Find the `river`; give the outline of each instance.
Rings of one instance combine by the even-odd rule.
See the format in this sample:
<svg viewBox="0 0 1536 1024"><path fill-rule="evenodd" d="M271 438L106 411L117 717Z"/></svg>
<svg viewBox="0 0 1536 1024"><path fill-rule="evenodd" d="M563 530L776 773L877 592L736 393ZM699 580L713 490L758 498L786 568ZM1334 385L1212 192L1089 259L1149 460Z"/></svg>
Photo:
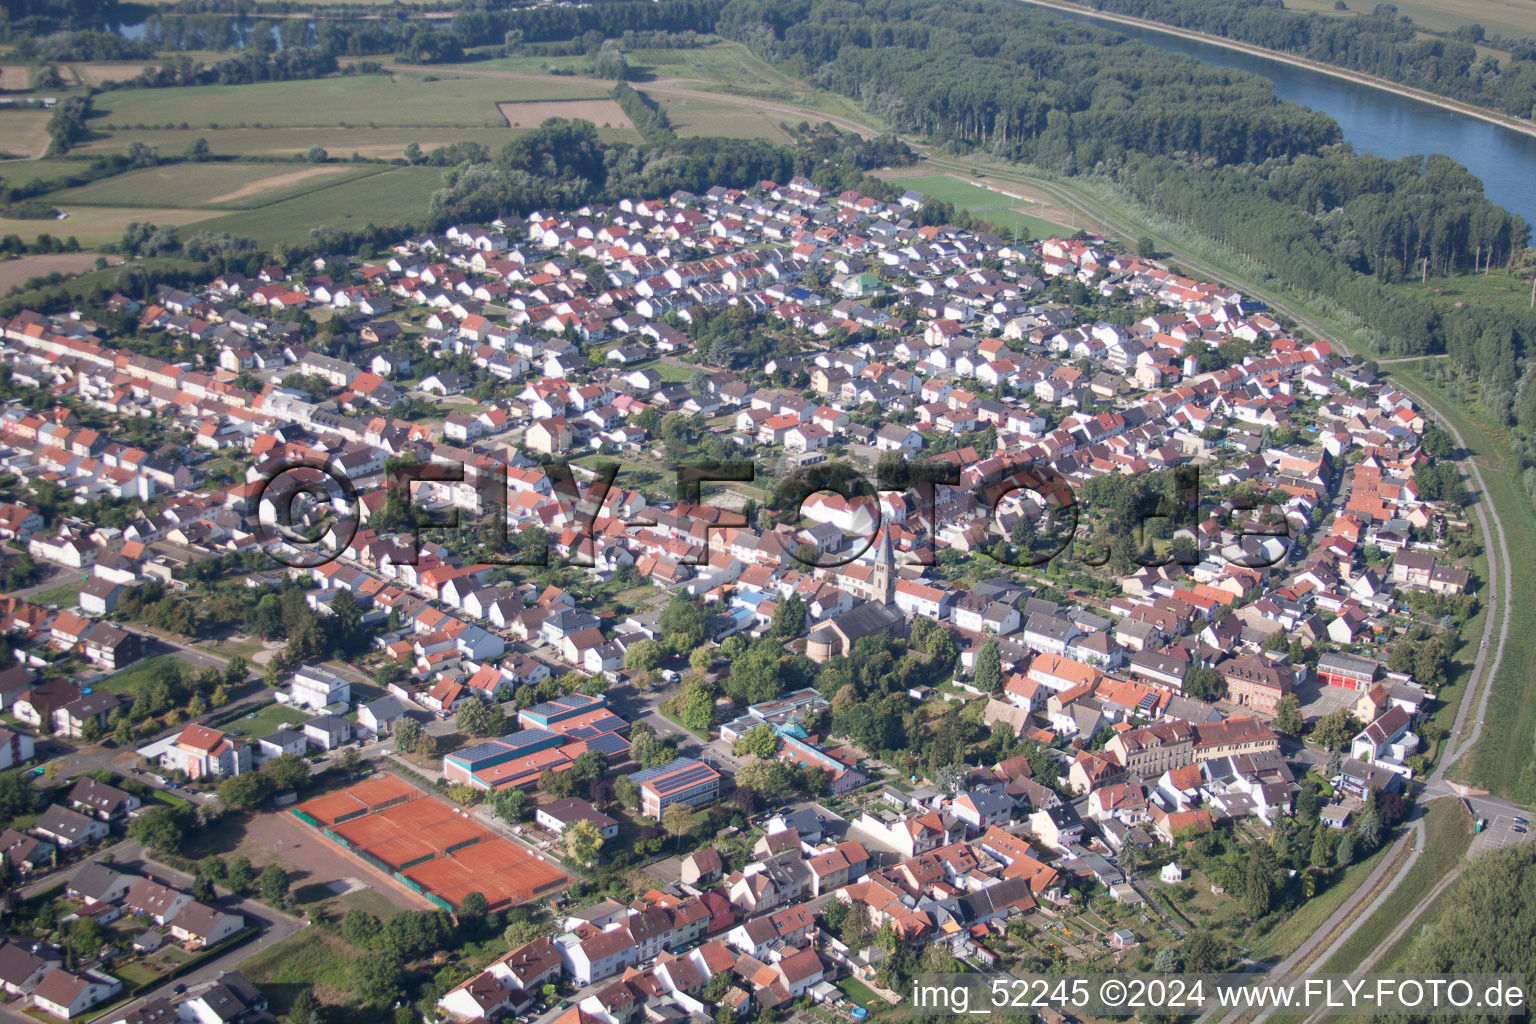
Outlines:
<svg viewBox="0 0 1536 1024"><path fill-rule="evenodd" d="M1343 136L1356 150L1394 159L1413 154L1446 153L1482 179L1486 195L1536 228L1536 138L1403 95L1266 58L1154 30L1107 21L1085 14L1058 12L1067 17L1105 27L1152 46L1221 66L1252 72L1272 81L1279 97L1330 115L1341 127Z"/></svg>

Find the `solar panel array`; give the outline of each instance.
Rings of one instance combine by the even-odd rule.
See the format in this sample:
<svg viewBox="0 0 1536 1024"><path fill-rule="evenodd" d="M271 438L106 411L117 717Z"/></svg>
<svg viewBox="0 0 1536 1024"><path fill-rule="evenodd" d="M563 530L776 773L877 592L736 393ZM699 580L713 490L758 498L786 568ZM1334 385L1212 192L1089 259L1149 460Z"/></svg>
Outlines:
<svg viewBox="0 0 1536 1024"><path fill-rule="evenodd" d="M610 757L628 750L629 744L625 738L609 731L585 740L588 749L596 751Z"/></svg>
<svg viewBox="0 0 1536 1024"><path fill-rule="evenodd" d="M718 776L708 765L698 764L689 768L683 769L677 775L667 776L661 781L665 782L668 791L679 791L710 780ZM654 785L658 780L652 780Z"/></svg>
<svg viewBox="0 0 1536 1024"><path fill-rule="evenodd" d="M633 773L627 777L638 784L642 784L667 773L700 763L690 758L680 757L661 765Z"/></svg>
<svg viewBox="0 0 1536 1024"><path fill-rule="evenodd" d="M511 746L515 749L519 749L539 743L546 743L554 739L558 738L558 734L542 729L526 729L502 737L498 742Z"/></svg>
<svg viewBox="0 0 1536 1024"><path fill-rule="evenodd" d="M502 753L505 749L504 745L498 741L492 741L460 749L454 752L453 756L470 763Z"/></svg>
<svg viewBox="0 0 1536 1024"><path fill-rule="evenodd" d="M688 758L678 758L663 765L632 774L628 777L638 784L651 783L656 790L666 792L676 792L718 777L715 770L702 762Z"/></svg>

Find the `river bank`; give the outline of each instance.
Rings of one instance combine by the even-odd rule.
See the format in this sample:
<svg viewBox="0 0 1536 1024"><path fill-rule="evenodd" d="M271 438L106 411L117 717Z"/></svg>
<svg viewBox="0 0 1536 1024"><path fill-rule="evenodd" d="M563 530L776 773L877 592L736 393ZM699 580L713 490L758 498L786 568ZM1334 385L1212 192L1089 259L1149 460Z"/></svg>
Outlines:
<svg viewBox="0 0 1536 1024"><path fill-rule="evenodd" d="M1445 97L1386 79L1291 54L1220 36L1132 16L1102 11L1065 0L1018 0L1026 3L1059 11L1090 20L1114 23L1165 34L1270 60L1405 97L1451 112L1475 118L1505 129L1536 137L1536 122L1511 116Z"/></svg>

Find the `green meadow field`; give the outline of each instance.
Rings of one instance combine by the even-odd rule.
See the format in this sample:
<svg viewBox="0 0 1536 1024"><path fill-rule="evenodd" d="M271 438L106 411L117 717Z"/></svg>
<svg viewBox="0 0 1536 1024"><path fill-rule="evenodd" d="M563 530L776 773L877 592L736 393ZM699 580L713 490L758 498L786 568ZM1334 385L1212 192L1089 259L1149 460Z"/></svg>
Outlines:
<svg viewBox="0 0 1536 1024"><path fill-rule="evenodd" d="M432 192L443 186L443 169L343 162L351 159L398 160L412 142L425 150L471 140L493 151L549 116L588 118L606 141L640 143L640 137L611 98L612 82L591 77L591 58L523 55L455 65L389 66L385 73L233 86L111 90L95 95L88 137L66 157L0 163L0 175L13 185L56 179L87 170L91 157L126 152L136 142L156 148L163 157L179 157L198 139L206 140L215 160L143 168L41 197L68 215L63 219L0 219L0 231L32 240L42 233L75 237L87 248L115 242L133 220L181 226L184 235L202 229L248 235L264 246L305 236L318 225L346 228L424 219ZM736 43L719 41L691 49L636 50L627 55L636 84L664 106L680 135L790 140L782 126L829 115L879 127L849 101L788 78ZM45 111L0 111L0 148L35 157L47 147ZM138 70L128 65L77 65L72 76L86 82L119 79ZM318 145L331 161L313 164L295 160ZM1025 215L1006 213L1006 228L1029 229Z"/></svg>
<svg viewBox="0 0 1536 1024"><path fill-rule="evenodd" d="M788 134L780 127L781 123L796 123L795 119L774 112L745 108L732 102L730 96L705 99L691 97L671 98L652 96L663 105L676 133L681 136L717 136L731 138L761 138L780 143L790 142Z"/></svg>
<svg viewBox="0 0 1536 1024"><path fill-rule="evenodd" d="M50 201L66 208L73 203L101 206L143 206L175 196L180 206L243 209L260 206L380 172L378 166L338 164L298 165L283 163L179 163L146 168L49 195Z"/></svg>
<svg viewBox="0 0 1536 1024"><path fill-rule="evenodd" d="M371 223L376 225L425 220L431 193L442 186L445 169L429 167L396 167L382 172L313 191L281 201L199 222L195 228L253 237L260 245L269 246L288 239L303 238L313 228L324 224L342 230L360 229Z"/></svg>
<svg viewBox="0 0 1536 1024"><path fill-rule="evenodd" d="M1028 200L1016 199L947 175L933 175L916 177L902 177L895 182L904 189L910 189L968 211L991 222L998 231L1011 232L1016 230L1029 237L1047 237L1068 231L1066 227L1023 212L1034 204Z"/></svg>
<svg viewBox="0 0 1536 1024"><path fill-rule="evenodd" d="M516 79L455 75L444 69L440 76L401 72L393 75L369 75L243 85L127 90L100 94L93 105L98 114L89 125L96 131L127 131L137 126L206 128L246 126L256 128L315 127L505 127L496 104L515 101L603 98L612 90L608 83L576 78L536 78Z"/></svg>
<svg viewBox="0 0 1536 1024"><path fill-rule="evenodd" d="M94 139L75 151L89 156L125 152L134 140L154 147L167 156L181 155L196 138L205 138L216 156L253 157L296 157L318 144L334 158L349 158L355 154L370 159L394 159L402 156L406 147L415 141L424 151L462 141L477 141L493 151L517 134L503 122L501 127L466 127L447 125L421 127L303 126L272 128L239 128L235 127L175 129L123 130Z"/></svg>
<svg viewBox="0 0 1536 1024"><path fill-rule="evenodd" d="M65 208L70 215L63 219L16 219L0 217L0 235L16 234L24 239L33 239L45 233L61 239L73 236L87 249L120 240L129 222L139 221L165 225L185 225L208 216L207 211L163 206L151 207L108 207L74 206Z"/></svg>

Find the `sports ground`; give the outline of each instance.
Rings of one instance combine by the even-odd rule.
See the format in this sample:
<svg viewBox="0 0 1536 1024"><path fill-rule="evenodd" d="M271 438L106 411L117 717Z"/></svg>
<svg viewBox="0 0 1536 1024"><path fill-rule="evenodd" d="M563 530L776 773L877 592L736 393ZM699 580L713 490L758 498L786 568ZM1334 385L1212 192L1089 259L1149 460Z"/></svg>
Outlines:
<svg viewBox="0 0 1536 1024"><path fill-rule="evenodd" d="M380 775L348 788L296 805L294 814L361 859L382 870L449 910L456 909L469 892L479 891L493 910L524 903L566 885L569 876L517 845L478 825L463 811L391 775Z"/></svg>

